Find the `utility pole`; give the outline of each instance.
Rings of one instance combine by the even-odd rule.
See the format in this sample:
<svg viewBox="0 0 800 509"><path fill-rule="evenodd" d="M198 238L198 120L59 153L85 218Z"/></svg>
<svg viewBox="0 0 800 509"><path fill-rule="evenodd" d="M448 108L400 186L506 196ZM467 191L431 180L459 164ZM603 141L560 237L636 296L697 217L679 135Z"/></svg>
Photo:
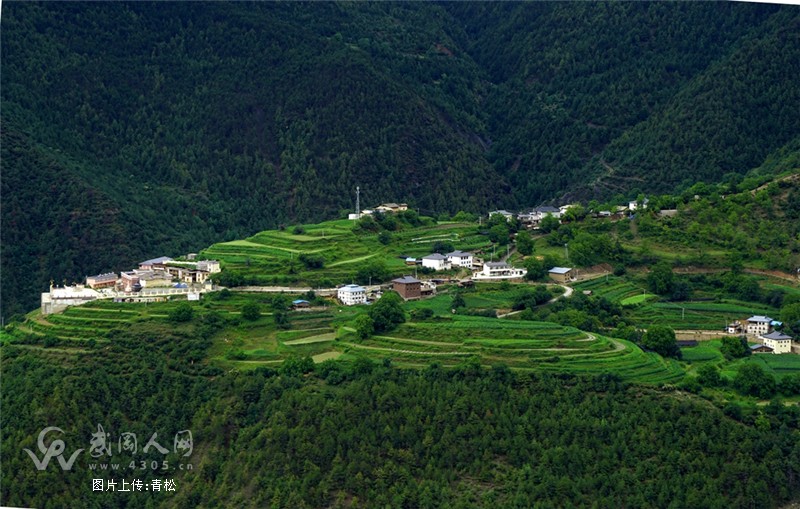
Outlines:
<svg viewBox="0 0 800 509"><path fill-rule="evenodd" d="M567 260L569 260L568 247L568 243L566 243L564 244L565 250L565 256Z"/></svg>
<svg viewBox="0 0 800 509"><path fill-rule="evenodd" d="M356 191L357 198L356 201L356 220L360 218L360 186L357 186Z"/></svg>

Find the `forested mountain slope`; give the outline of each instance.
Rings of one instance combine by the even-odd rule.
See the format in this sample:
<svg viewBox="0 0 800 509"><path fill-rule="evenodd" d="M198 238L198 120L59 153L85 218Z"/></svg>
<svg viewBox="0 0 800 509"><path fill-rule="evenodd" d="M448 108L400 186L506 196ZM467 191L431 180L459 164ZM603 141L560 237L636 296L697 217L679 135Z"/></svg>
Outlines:
<svg viewBox="0 0 800 509"><path fill-rule="evenodd" d="M689 183L699 175L711 182L728 173L744 174L797 136L798 55L798 8L739 4L424 4L303 4L8 3L2 19L2 178L3 314L29 310L49 279L80 279L87 274L129 266L140 258L192 250L282 224L335 217L354 205L353 187L362 186L362 204L401 200L428 213L533 205L569 192L576 196L627 194Z"/></svg>
<svg viewBox="0 0 800 509"><path fill-rule="evenodd" d="M709 402L666 386L660 390L623 384L613 375L575 377L570 375L517 374L501 366L489 370L471 362L449 370L435 364L418 371L388 368L364 358L351 363L327 362L314 366L298 358L274 368L223 371L205 362L210 339L196 326L173 326L171 331L151 322L116 333L108 344L77 351L6 344L2 350L7 382L2 394L4 463L1 499L7 505L37 507L271 507L275 508L354 507L650 507L773 508L797 498L800 469L797 409L769 403L757 416L724 412ZM38 472L21 447L34 449L43 422L61 425L67 452L86 447L71 472ZM91 457L88 438L100 426L113 435L135 433L140 441L138 452L119 451L114 439L112 456ZM90 490L92 479L117 480L124 478L145 481L172 479L177 485L174 493L141 490L125 493ZM193 451L189 456L140 448L155 431L164 446L179 429L193 432ZM108 472L93 469L94 464L110 464Z"/></svg>
<svg viewBox="0 0 800 509"><path fill-rule="evenodd" d="M726 5L611 3L486 4L468 3L451 7L468 26L471 53L497 85L487 99L493 145L490 157L496 169L508 178L523 204L535 203L566 191L579 198L612 196L616 193L635 195L637 191L673 191L678 183L686 187L699 180L717 181L727 172L743 173L760 164L764 157L800 133L800 118L794 106L800 93L795 77L800 71L800 42L798 34L798 8L776 11L774 7Z"/></svg>

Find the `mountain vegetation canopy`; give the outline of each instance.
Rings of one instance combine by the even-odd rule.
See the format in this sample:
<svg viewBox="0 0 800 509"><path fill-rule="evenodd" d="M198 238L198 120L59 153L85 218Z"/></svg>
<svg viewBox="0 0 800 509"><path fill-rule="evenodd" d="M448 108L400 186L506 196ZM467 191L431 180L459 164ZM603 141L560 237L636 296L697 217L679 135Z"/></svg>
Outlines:
<svg viewBox="0 0 800 509"><path fill-rule="evenodd" d="M362 185L362 203L403 200L424 213L484 212L487 207L531 206L567 193L575 197L606 197L688 187L699 177L708 182L736 178L755 168L768 173L797 150L800 125L799 103L800 17L796 6L704 3L318 3L194 4L134 3L13 3L4 6L2 25L2 178L3 314L28 311L51 278L79 280L88 274L120 269L157 253L180 253L281 225L333 218L354 207L353 187Z"/></svg>

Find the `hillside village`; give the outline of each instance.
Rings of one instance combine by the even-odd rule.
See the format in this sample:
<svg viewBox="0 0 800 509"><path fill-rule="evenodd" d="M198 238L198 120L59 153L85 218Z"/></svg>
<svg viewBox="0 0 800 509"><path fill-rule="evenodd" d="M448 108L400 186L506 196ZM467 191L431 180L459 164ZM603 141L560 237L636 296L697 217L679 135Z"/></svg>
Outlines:
<svg viewBox="0 0 800 509"><path fill-rule="evenodd" d="M202 293L215 290L210 276L221 271L220 262L215 260L205 260L195 261L196 254L188 254L185 261L180 261L164 256L140 262L138 267L129 271L103 273L85 277L85 284L76 284L57 287L51 282L49 291L41 294L41 314L46 315L60 312L71 306L81 305L99 299L111 299L115 302L163 302L173 297L184 296L191 301L199 300Z"/></svg>
<svg viewBox="0 0 800 509"><path fill-rule="evenodd" d="M212 280L212 275L222 272L222 264L216 260L196 260L197 255L192 253L177 260L165 256L140 262L137 268L119 273L105 273L86 277L84 284L59 287L51 286L50 291L42 294L41 311L43 315L61 312L67 308L100 299L134 303L158 302L184 297L188 300L200 300L201 294L220 289ZM522 282L528 273L526 269L512 265L503 257L487 261L472 252L455 249L447 252L434 252L424 256L412 257L406 256L403 260L408 273L379 286L365 285L342 281L334 288L316 290L320 296L334 297L341 306L368 305L378 300L386 290L394 290L405 302L435 297L440 285L455 285L462 288L471 287L475 284L508 281ZM748 318L740 317L727 325L724 332L730 335L740 335L749 338L751 352L777 354L800 353L800 344L781 330L782 323L768 316L753 315ZM536 230L547 219L560 224L578 204L571 204L558 207L542 206L516 213L503 210L490 211L485 217L489 222L500 215L507 221L518 221L521 227ZM615 211L599 211L592 216L599 219L618 220L627 218L640 208L647 208L649 200L646 198L617 207ZM351 215L347 218L353 221L378 214L395 214L408 211L406 203L386 203ZM573 267L552 266L546 270L551 284L568 285L579 280ZM296 308L308 307L308 300L298 299L292 304ZM674 211L660 211L661 216L670 216ZM290 287L280 291L293 291Z"/></svg>

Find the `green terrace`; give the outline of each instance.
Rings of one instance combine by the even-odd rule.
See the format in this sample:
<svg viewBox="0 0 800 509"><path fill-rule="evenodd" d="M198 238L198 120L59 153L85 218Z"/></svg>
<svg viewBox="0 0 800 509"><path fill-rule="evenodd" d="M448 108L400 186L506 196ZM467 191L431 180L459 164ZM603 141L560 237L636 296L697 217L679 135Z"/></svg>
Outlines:
<svg viewBox="0 0 800 509"><path fill-rule="evenodd" d="M682 302L678 303L664 302L656 302L632 309L629 316L641 327L646 328L652 325L667 325L675 329L718 330L723 330L726 324L736 319L742 319L752 315L768 315L777 316L778 310L768 305L748 303L733 300L720 302Z"/></svg>
<svg viewBox="0 0 800 509"><path fill-rule="evenodd" d="M643 351L631 343L594 334L589 334L573 328L545 322L516 321L458 315L429 321L406 323L387 335L379 335L360 342L344 336L338 344L351 354L356 352L372 357L391 359L395 364L413 366L436 361L444 365L454 365L464 361L465 357L478 356L484 365L505 364L516 369L598 374L603 373L615 373L626 379L650 383L674 382L683 377L683 371L677 363Z"/></svg>
<svg viewBox="0 0 800 509"><path fill-rule="evenodd" d="M602 277L573 285L576 292L590 290L593 296L604 297L611 301L625 306L625 316L640 327L645 328L654 325L666 325L676 329L713 330L723 330L726 324L734 320L740 320L752 315L763 315L778 316L780 310L765 304L748 302L732 299L670 302L661 300L658 296L646 292L643 287L620 277ZM790 293L799 291L793 287L770 284L764 288L779 288Z"/></svg>
<svg viewBox="0 0 800 509"><path fill-rule="evenodd" d="M573 287L577 292L587 291L591 291L594 296L604 297L613 302L622 303L625 299L644 295L645 289L619 277L608 276L594 279L574 284Z"/></svg>
<svg viewBox="0 0 800 509"><path fill-rule="evenodd" d="M370 263L383 264L391 274L400 275L410 270L405 264L403 256L420 257L430 254L434 243L438 241L451 243L456 249L471 251L486 249L490 246L489 240L478 232L475 224L445 223L398 230L390 233L391 239L388 244L380 243L377 233L361 232L357 234L353 229L354 222L341 220L302 226L302 233L296 234L288 230L274 230L261 232L246 239L214 244L200 253L202 257L220 260L225 270L237 273L261 284L283 284L287 283L316 285L323 281L328 284L337 284L351 281L359 268ZM316 268L303 263L302 255L319 259L323 266Z"/></svg>
<svg viewBox="0 0 800 509"><path fill-rule="evenodd" d="M9 335L23 343L34 338L57 338L61 341L57 348L78 353L90 339L100 343L113 340L115 330L123 329L143 337L183 331L188 334L196 333L211 316L224 319L224 325L212 332L208 362L227 369L249 370L262 366L277 366L287 357L309 356L316 362L333 359L354 359L364 356L375 359L391 359L397 366L424 367L435 361L445 366L454 366L476 356L483 365L505 364L515 369L578 373L615 373L628 380L650 383L674 382L684 375L678 364L643 351L631 343L552 323L502 319L449 314L450 295L441 295L431 300L406 303L406 311L431 306L437 316L425 321L409 321L391 332L358 341L349 323L369 308L332 306L309 311L289 312L289 329L277 327L269 302L272 296L261 294L232 293L223 298L209 295L201 303L190 303L194 311L192 322L176 324L169 321L167 316L183 302L136 304L101 301L67 309L64 313L41 316L38 311L30 313L27 322L16 327ZM482 300L490 308L507 306L515 291L489 287L485 293L475 292L475 302ZM261 302L262 316L252 321L241 319L241 307L253 300Z"/></svg>

